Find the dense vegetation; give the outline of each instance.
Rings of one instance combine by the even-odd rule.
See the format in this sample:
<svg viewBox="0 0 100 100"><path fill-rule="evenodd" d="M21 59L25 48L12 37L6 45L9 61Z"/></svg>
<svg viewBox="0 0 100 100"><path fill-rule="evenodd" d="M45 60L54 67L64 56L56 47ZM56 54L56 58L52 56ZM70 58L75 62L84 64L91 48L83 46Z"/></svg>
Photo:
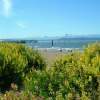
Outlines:
<svg viewBox="0 0 100 100"><path fill-rule="evenodd" d="M23 74L27 74L30 70L34 68L34 69L38 69L42 70L45 66L45 63L39 53L31 48L29 48L25 46L20 44L10 43L0 43L0 90L2 91L8 89L9 89L11 83L14 83L18 85L19 86L21 86L23 83L23 78L25 75Z"/></svg>
<svg viewBox="0 0 100 100"><path fill-rule="evenodd" d="M4 82L0 81L0 88L2 88L2 84L6 84L6 85L10 87L10 91L6 92L0 96L0 98L7 99L16 99L20 100L27 99L31 100L36 99L58 100L99 100L100 98L100 43L97 43L89 45L85 48L82 52L78 51L68 53L62 57L57 59L51 67L45 67L45 62L38 52L31 49L23 45L17 44L1 43L0 46L0 76L3 81ZM7 79L4 77L8 75L12 76L10 77L6 77ZM19 82L24 83L20 85ZM18 79L18 82L16 82L16 79ZM23 88L18 88L21 86ZM18 73L15 76L14 74ZM14 78L12 77L14 75Z"/></svg>

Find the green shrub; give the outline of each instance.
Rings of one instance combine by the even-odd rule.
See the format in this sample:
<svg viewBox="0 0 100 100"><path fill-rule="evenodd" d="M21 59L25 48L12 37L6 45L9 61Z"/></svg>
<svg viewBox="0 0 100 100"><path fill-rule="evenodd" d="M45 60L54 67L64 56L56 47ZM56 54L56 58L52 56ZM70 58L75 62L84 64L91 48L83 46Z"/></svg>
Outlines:
<svg viewBox="0 0 100 100"><path fill-rule="evenodd" d="M28 91L37 96L43 96L48 97L49 96L48 92L49 94L48 87L48 82L50 81L48 73L47 73L44 71L34 70L29 73L28 74L26 77L26 78L24 81L25 88L24 86L26 92L27 91Z"/></svg>
<svg viewBox="0 0 100 100"><path fill-rule="evenodd" d="M45 63L42 58L40 54L36 51L31 48L29 48L24 45L13 43L0 43L0 89L3 90L1 89L5 90L3 89L9 89L11 83L15 83L19 85L20 87L23 82L23 74L25 75L32 69L39 69L43 70L41 69L45 68Z"/></svg>
<svg viewBox="0 0 100 100"><path fill-rule="evenodd" d="M71 100L75 99L86 100L99 100L100 94L100 44L98 43L92 44L85 48L83 52L76 52L68 53L64 56L56 60L52 66L48 68L46 67L45 69L45 63L42 58L38 52L32 49L20 44L10 43L0 43L0 89L6 89L10 87L11 83L14 83L18 85L18 87L23 85L23 91L17 93L16 88L18 88L14 85L11 87L15 88L15 91L6 92L5 95L0 95L0 98L6 99L4 98L16 99L19 94L19 99L24 99L22 98L29 99L34 99L38 97L49 100Z"/></svg>
<svg viewBox="0 0 100 100"><path fill-rule="evenodd" d="M99 91L100 93L100 51L99 53L100 48L100 44L99 43L95 43L97 44L90 45L86 48L85 48L83 52L75 52L69 53L62 57L56 60L56 61L52 67L43 71L35 70L29 73L24 82L25 86L25 91L28 91L38 96L43 96L48 99L59 100L71 100L75 99L86 100L98 100L99 96L100 96Z"/></svg>
<svg viewBox="0 0 100 100"><path fill-rule="evenodd" d="M42 97L38 97L33 95L29 93L27 93L23 91L20 92L16 91L17 92L11 91L6 91L6 93L4 94L0 94L0 100L46 100Z"/></svg>

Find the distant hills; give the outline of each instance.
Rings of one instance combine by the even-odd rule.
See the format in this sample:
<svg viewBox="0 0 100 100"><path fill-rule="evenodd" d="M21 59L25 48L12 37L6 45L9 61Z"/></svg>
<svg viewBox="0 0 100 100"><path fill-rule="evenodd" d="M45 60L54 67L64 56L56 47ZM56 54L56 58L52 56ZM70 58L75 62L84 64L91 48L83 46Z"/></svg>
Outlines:
<svg viewBox="0 0 100 100"><path fill-rule="evenodd" d="M99 39L100 39L100 35L98 34L94 34L90 35L66 35L58 39L61 39L59 40L64 39L91 39L95 38L96 40L96 38Z"/></svg>
<svg viewBox="0 0 100 100"><path fill-rule="evenodd" d="M18 41L24 42L24 40L27 41L35 41L35 42L39 40L59 40L72 39L100 39L100 34L96 34L86 35L78 35L74 34L76 35L68 34L63 35L65 36L49 36L39 37L35 37L31 38L33 37L29 38L24 38L16 39L18 38L6 39L0 39L0 41ZM21 40L22 40L23 41L21 41Z"/></svg>

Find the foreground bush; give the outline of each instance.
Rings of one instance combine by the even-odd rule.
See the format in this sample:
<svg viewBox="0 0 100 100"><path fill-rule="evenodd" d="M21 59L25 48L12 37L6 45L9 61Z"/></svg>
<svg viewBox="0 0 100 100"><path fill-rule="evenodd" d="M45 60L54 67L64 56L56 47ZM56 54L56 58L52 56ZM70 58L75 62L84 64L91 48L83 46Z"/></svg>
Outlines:
<svg viewBox="0 0 100 100"><path fill-rule="evenodd" d="M59 100L78 100L76 99L85 100L99 100L100 98L100 45L99 43L95 43L97 44L89 45L82 53L78 52L75 52L69 53L63 57L58 59L51 68L44 70L45 71L33 70L33 71L29 73L24 82L25 86L25 91L28 91L34 95L41 96L43 96L48 99Z"/></svg>
<svg viewBox="0 0 100 100"><path fill-rule="evenodd" d="M0 100L46 100L42 97L38 97L33 95L32 94L21 91L22 92L15 91L17 92L11 91L8 92L8 90L5 94L1 94L0 96Z"/></svg>
<svg viewBox="0 0 100 100"><path fill-rule="evenodd" d="M0 43L0 87L1 91L4 90L9 89L11 83L15 83L19 86L21 86L23 82L23 75L25 75L32 69L38 69L43 70L41 69L45 68L45 63L39 53L36 51L23 45L14 43Z"/></svg>
<svg viewBox="0 0 100 100"><path fill-rule="evenodd" d="M0 95L0 98L5 99L17 99L17 98L21 100L24 99L29 99L29 100L33 99L56 100L100 100L100 44L98 43L97 43L90 45L86 48L85 48L83 52L74 52L68 53L64 56L60 58L58 58L54 64L51 67L47 68L47 66L44 70L45 65L44 61L43 61L38 52L24 46L24 45L11 44L5 43L7 44L4 43L0 44L0 76L2 77L0 82L0 86L6 88L11 85L11 87L15 89L13 90ZM19 86L20 85L22 88L21 92L17 91ZM22 84L23 82L23 88L20 84ZM10 76L10 77L7 76L11 75ZM24 74L24 79L23 77ZM15 84L10 84L13 83ZM16 84L18 85L13 85Z"/></svg>

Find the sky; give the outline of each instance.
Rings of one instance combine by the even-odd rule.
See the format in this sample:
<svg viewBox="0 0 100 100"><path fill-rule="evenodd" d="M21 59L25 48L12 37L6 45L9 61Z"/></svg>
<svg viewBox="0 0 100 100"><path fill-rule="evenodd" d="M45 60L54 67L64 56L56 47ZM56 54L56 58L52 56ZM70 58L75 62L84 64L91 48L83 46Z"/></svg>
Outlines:
<svg viewBox="0 0 100 100"><path fill-rule="evenodd" d="M0 38L32 38L36 37L53 36L62 36L66 34L77 35L85 35L100 34L100 0L0 0Z"/></svg>

